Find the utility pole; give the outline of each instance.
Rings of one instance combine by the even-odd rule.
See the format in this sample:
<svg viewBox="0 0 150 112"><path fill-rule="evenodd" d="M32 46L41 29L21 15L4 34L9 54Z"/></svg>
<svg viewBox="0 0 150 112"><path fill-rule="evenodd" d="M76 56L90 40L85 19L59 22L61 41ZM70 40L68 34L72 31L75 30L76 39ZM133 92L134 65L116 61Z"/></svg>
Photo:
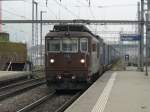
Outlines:
<svg viewBox="0 0 150 112"><path fill-rule="evenodd" d="M149 46L150 42L150 25L147 21L149 21L150 19L150 0L147 0L147 9L146 20L146 71L145 75L148 76L148 70L147 72L148 66L148 65L150 57L150 44Z"/></svg>
<svg viewBox="0 0 150 112"><path fill-rule="evenodd" d="M42 48L43 50L42 45L42 38L43 40L42 36L43 30L42 26L42 22L43 18L42 19L43 13L47 12L45 11L40 11L40 21L41 19L40 28L40 53L41 57L40 55L41 59L41 62L40 60L42 66L42 59L43 61L44 62L43 57L43 52ZM43 63L43 64L44 64L44 63Z"/></svg>
<svg viewBox="0 0 150 112"><path fill-rule="evenodd" d="M147 24L147 36L146 40L147 44L147 48L146 53L147 51L147 57L150 58L150 44L149 46L150 42L150 24ZM147 21L150 21L150 0L147 0L147 15L148 17L147 16Z"/></svg>
<svg viewBox="0 0 150 112"><path fill-rule="evenodd" d="M31 49L32 47L31 51L32 49L31 54L31 59L33 65L34 63L34 52L33 54L34 49L33 51L34 45L34 23L32 23L32 45ZM34 0L32 0L32 22L34 19Z"/></svg>
<svg viewBox="0 0 150 112"><path fill-rule="evenodd" d="M140 25L140 33L141 37L140 42L140 70L143 71L144 55L144 0L141 0L141 9L140 18L141 22Z"/></svg>
<svg viewBox="0 0 150 112"><path fill-rule="evenodd" d="M36 64L36 59L35 59L37 56L38 51L33 49L36 47L34 46L38 45L38 24L36 23L37 24L33 23L32 24L32 47L31 56L32 58L31 59L33 64ZM32 1L32 21L36 20L37 22L38 20L38 3L33 0ZM36 26L36 30L35 28Z"/></svg>
<svg viewBox="0 0 150 112"><path fill-rule="evenodd" d="M145 59L145 75L148 76L148 69L147 71L148 67L148 39L149 41L148 36L149 36L148 33L148 26L149 14L147 12L146 17L146 51L145 56L146 54Z"/></svg>
<svg viewBox="0 0 150 112"><path fill-rule="evenodd" d="M0 1L0 32L2 32L2 1Z"/></svg>
<svg viewBox="0 0 150 112"><path fill-rule="evenodd" d="M141 49L140 44L140 40L139 43L139 50L138 53L139 53L138 57L139 55L138 60L138 69L140 69L141 61L141 55L140 54L141 50L140 47ZM139 1L137 5L138 9L137 8L138 12L138 21L142 20L141 19L140 7L140 3ZM140 30L141 32L140 28L141 30L140 23L136 24L138 25L138 35L140 35Z"/></svg>
<svg viewBox="0 0 150 112"><path fill-rule="evenodd" d="M36 48L35 53L35 64L38 64L38 24L36 22L35 27L35 41L34 39L35 43L35 50ZM35 19L37 22L38 18L38 3L36 2L34 2L35 6Z"/></svg>

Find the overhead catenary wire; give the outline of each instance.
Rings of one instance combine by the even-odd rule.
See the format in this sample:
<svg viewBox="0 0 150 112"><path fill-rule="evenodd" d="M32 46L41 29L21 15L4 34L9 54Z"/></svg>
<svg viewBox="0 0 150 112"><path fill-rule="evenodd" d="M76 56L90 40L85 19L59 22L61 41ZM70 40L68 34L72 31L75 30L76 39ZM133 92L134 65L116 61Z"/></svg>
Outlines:
<svg viewBox="0 0 150 112"><path fill-rule="evenodd" d="M97 6L95 7L102 8L107 8L116 7L114 8L119 7L126 7L137 6L137 4L115 4L111 5L105 5Z"/></svg>
<svg viewBox="0 0 150 112"><path fill-rule="evenodd" d="M19 39L19 43L20 41L21 40L23 39L28 43L29 40L30 42L29 38L28 39L26 38L25 37L31 37L31 34L29 32L25 31L23 30L25 29L20 29L19 27L19 29L13 26L5 28L4 27L4 31L8 31L9 32L8 30L11 30L11 32L15 33L13 34L23 33L24 37L21 36L22 37L19 37L20 40ZM17 36L17 35L15 35L15 38L12 38L18 41ZM12 30L12 29L13 29L14 30ZM14 31L15 31L16 32L14 32ZM27 36L25 36L25 35L26 35Z"/></svg>
<svg viewBox="0 0 150 112"><path fill-rule="evenodd" d="M93 10L92 12L90 5L88 8L90 13L94 20L95 18L96 20L96 18L93 13ZM94 31L93 27L90 25L87 26ZM84 3L79 0L79 3L83 5L85 5L85 3ZM97 29L96 28L96 30L97 30Z"/></svg>
<svg viewBox="0 0 150 112"><path fill-rule="evenodd" d="M90 6L88 6L89 11L91 14L91 15L95 20L96 18L91 8L91 4ZM79 0L80 4L85 5L85 3L84 3L80 1ZM82 6L81 5L81 7L82 7Z"/></svg>
<svg viewBox="0 0 150 112"><path fill-rule="evenodd" d="M91 5L90 7L95 8L111 8L124 7L133 7L133 6L137 7L137 4L114 4L112 5L100 5L94 6L96 5ZM78 7L84 7L82 8L86 7L85 8L89 7L89 6L90 5L86 5L82 6L75 6Z"/></svg>
<svg viewBox="0 0 150 112"><path fill-rule="evenodd" d="M15 13L14 14L14 10L13 12L5 9L3 9L1 10L12 15L22 18L27 19L25 20L30 19L26 17L26 16Z"/></svg>
<svg viewBox="0 0 150 112"><path fill-rule="evenodd" d="M70 13L72 15L76 17L76 18L80 18L80 17L70 10L65 6L60 3L56 0L53 0L56 4L60 6Z"/></svg>
<svg viewBox="0 0 150 112"><path fill-rule="evenodd" d="M53 14L57 20L57 16L53 10L48 7L48 3L47 2L47 7L44 6L40 4L37 5L42 8L47 8L45 9L49 10L49 12ZM29 1L23 1L25 2L31 5L31 2Z"/></svg>
<svg viewBox="0 0 150 112"><path fill-rule="evenodd" d="M9 29L21 32L24 32L26 35L31 36L29 32L23 30L26 30L24 29L21 28L21 30L18 26L17 28L13 26L10 26L12 27L8 27L4 29ZM4 24L4 26L5 26L5 25Z"/></svg>

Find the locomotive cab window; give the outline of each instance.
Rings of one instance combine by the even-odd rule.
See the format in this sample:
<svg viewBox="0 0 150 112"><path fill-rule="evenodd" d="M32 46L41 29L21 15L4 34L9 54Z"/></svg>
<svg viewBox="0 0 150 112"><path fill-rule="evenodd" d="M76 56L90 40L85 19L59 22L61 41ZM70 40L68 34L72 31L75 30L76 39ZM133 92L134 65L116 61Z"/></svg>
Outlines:
<svg viewBox="0 0 150 112"><path fill-rule="evenodd" d="M60 50L60 39L52 39L48 40L47 46L47 50L51 52L59 52Z"/></svg>
<svg viewBox="0 0 150 112"><path fill-rule="evenodd" d="M94 42L92 45L92 51L95 52L96 52L96 44Z"/></svg>
<svg viewBox="0 0 150 112"><path fill-rule="evenodd" d="M88 50L88 39L86 38L81 38L80 41L80 51L83 52L87 52Z"/></svg>
<svg viewBox="0 0 150 112"><path fill-rule="evenodd" d="M65 52L74 52L72 53L77 52L78 52L78 39L76 38L63 38L62 41L62 51Z"/></svg>

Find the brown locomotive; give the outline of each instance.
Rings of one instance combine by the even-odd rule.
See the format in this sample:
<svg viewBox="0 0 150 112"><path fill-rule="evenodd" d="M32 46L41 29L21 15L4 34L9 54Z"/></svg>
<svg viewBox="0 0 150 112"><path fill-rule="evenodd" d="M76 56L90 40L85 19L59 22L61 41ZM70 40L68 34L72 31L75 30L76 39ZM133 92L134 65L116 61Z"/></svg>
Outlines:
<svg viewBox="0 0 150 112"><path fill-rule="evenodd" d="M83 89L87 87L91 84L96 77L103 72L104 65L102 59L103 61L103 40L99 37L90 32L88 28L83 25L77 24L67 24L61 25L55 25L52 31L51 31L46 35L45 40L45 50L46 48L45 55L45 67L46 73L47 85L54 85L55 89Z"/></svg>

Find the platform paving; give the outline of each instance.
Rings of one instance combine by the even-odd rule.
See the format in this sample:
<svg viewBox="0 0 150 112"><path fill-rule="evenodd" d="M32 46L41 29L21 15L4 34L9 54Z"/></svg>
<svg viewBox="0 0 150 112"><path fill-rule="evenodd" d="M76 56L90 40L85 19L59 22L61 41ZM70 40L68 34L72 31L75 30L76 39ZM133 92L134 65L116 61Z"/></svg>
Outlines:
<svg viewBox="0 0 150 112"><path fill-rule="evenodd" d="M107 72L100 78L78 99L67 109L66 108L65 112L150 112L150 77L145 76L145 74L144 72L132 71L116 71L110 72L111 71Z"/></svg>
<svg viewBox="0 0 150 112"><path fill-rule="evenodd" d="M117 72L117 75L115 83L112 90L105 108L104 112L150 112L150 78L145 76L144 73L145 72L127 71L123 71L125 72Z"/></svg>

